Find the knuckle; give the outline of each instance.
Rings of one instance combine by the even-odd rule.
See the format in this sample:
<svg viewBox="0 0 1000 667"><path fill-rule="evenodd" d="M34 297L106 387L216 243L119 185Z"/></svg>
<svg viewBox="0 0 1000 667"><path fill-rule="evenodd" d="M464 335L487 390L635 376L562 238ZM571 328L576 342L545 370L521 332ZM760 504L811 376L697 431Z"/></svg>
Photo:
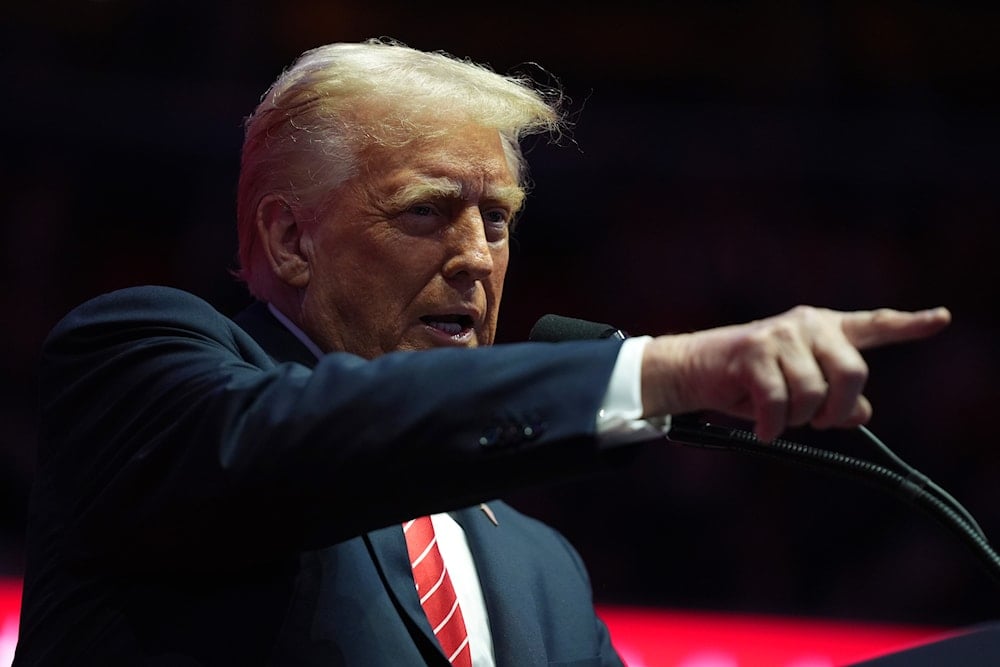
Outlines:
<svg viewBox="0 0 1000 667"><path fill-rule="evenodd" d="M874 324L883 324L893 319L895 313L892 309L886 308L880 308L871 312L871 322Z"/></svg>
<svg viewBox="0 0 1000 667"><path fill-rule="evenodd" d="M860 357L852 361L844 363L840 365L830 373L832 380L842 384L862 385L868 380L869 370L867 364Z"/></svg>
<svg viewBox="0 0 1000 667"><path fill-rule="evenodd" d="M777 339L783 342L791 341L797 337L799 328L797 323L789 320L779 320L772 326L770 334Z"/></svg>
<svg viewBox="0 0 1000 667"><path fill-rule="evenodd" d="M755 327L746 333L742 341L745 350L752 350L764 354L774 353L778 348L786 346L798 337L799 324L787 318L777 318L766 323L766 325Z"/></svg>
<svg viewBox="0 0 1000 667"><path fill-rule="evenodd" d="M810 382L800 390L800 400L807 405L815 406L819 404L826 398L830 386L824 381Z"/></svg>
<svg viewBox="0 0 1000 667"><path fill-rule="evenodd" d="M761 355L765 354L770 344L770 337L767 331L761 328L754 328L745 332L734 341L732 349L736 359L745 360L751 360Z"/></svg>
<svg viewBox="0 0 1000 667"><path fill-rule="evenodd" d="M798 321L809 326L813 326L831 312L827 309L817 307L810 305L797 305L788 312Z"/></svg>
<svg viewBox="0 0 1000 667"><path fill-rule="evenodd" d="M809 305L800 304L790 309L789 314L797 318L807 319L815 316L817 308Z"/></svg>

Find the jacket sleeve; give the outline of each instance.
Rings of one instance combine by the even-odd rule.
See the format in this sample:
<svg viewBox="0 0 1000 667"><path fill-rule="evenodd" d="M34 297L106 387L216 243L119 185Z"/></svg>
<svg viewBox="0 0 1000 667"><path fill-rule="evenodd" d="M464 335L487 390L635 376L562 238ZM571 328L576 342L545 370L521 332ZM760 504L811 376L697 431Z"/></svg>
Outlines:
<svg viewBox="0 0 1000 667"><path fill-rule="evenodd" d="M516 344L476 350L439 350L393 353L370 362L348 354L327 354L315 368L273 362L245 332L195 296L168 288L132 288L100 297L74 310L52 332L44 345L41 372L41 430L39 477L44 488L40 507L82 552L99 558L118 557L125 562L203 562L216 558L268 558L328 544L423 513L449 509L493 497L507 490L605 466L607 456L594 436L595 417L619 348L614 341L549 344Z"/></svg>

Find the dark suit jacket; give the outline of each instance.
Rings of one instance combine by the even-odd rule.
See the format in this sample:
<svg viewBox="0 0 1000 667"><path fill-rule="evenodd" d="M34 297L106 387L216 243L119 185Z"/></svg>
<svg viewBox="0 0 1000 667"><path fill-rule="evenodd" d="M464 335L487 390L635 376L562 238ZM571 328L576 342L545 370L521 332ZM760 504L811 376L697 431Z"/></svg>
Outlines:
<svg viewBox="0 0 1000 667"><path fill-rule="evenodd" d="M100 297L71 312L46 339L41 370L41 431L39 467L30 510L26 578L16 665L445 665L415 593L399 522L427 512L451 510L468 537L483 588L498 666L620 664L603 625L594 615L586 572L578 555L557 532L493 500L497 527L474 505L518 487L604 466L614 454L602 450L594 437L595 417L619 348L614 341L499 346L480 350L442 350L390 354L373 361L336 353L317 360L258 303L233 322L190 294L167 288L132 288ZM443 469L432 486L416 483Z"/></svg>

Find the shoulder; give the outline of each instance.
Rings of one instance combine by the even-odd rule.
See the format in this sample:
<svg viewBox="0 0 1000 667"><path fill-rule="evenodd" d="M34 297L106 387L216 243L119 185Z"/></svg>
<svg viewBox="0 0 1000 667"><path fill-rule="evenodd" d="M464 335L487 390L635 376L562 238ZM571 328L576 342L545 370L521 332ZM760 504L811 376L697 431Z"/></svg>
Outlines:
<svg viewBox="0 0 1000 667"><path fill-rule="evenodd" d="M134 337L200 336L231 342L243 332L236 324L203 299L186 291L164 286L143 286L121 289L98 296L77 306L61 319L46 338L45 348L69 341L119 341Z"/></svg>
<svg viewBox="0 0 1000 667"><path fill-rule="evenodd" d="M143 362L152 352L162 358L164 354L196 352L202 356L211 352L249 361L255 364L267 364L268 357L245 331L203 299L183 290L160 286L143 286L126 288L101 295L79 305L62 318L50 332L43 345L41 360L43 371L47 368L91 367L101 359L129 360L129 365Z"/></svg>
<svg viewBox="0 0 1000 667"><path fill-rule="evenodd" d="M118 290L95 297L74 308L53 329L54 334L83 326L97 326L103 324L120 324L132 322L153 321L188 324L202 322L209 324L222 322L227 319L206 301L188 292L174 288L161 286L141 286Z"/></svg>

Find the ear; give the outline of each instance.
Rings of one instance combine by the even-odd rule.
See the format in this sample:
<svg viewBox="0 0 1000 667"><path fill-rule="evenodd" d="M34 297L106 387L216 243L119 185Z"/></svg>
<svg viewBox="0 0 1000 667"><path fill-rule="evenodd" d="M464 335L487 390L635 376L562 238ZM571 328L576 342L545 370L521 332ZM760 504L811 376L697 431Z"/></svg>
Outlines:
<svg viewBox="0 0 1000 667"><path fill-rule="evenodd" d="M308 285L310 278L310 267L308 258L304 251L303 236L303 225L296 217L294 210L281 195L269 194L262 198L257 207L256 218L257 231L265 257L274 276L284 283L294 288L300 289Z"/></svg>

